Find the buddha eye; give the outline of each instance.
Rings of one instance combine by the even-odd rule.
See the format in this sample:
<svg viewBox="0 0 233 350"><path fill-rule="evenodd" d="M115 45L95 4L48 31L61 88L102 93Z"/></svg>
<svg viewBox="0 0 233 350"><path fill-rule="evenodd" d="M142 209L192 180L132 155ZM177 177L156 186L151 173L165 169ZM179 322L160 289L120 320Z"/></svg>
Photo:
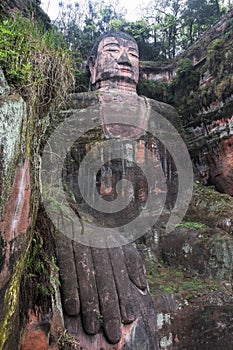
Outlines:
<svg viewBox="0 0 233 350"><path fill-rule="evenodd" d="M117 47L113 47L115 46L111 47L108 47L104 49L104 52L110 52L115 53L119 52L119 48Z"/></svg>
<svg viewBox="0 0 233 350"><path fill-rule="evenodd" d="M139 58L138 54L135 52L128 52L130 53L128 54L134 58Z"/></svg>

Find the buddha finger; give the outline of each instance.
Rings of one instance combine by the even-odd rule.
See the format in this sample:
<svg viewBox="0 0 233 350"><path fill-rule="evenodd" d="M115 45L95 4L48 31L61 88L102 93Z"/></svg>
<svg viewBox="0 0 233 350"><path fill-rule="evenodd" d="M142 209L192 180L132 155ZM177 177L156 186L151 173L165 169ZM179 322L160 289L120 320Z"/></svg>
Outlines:
<svg viewBox="0 0 233 350"><path fill-rule="evenodd" d="M79 290L80 294L81 310L81 315L82 319L83 327L86 333L92 335L97 334L100 328L99 323L100 316L98 296L97 288L95 279L95 275L93 263L91 249L87 246L81 245L76 242L73 242L76 268L80 289Z"/></svg>
<svg viewBox="0 0 233 350"><path fill-rule="evenodd" d="M133 322L136 318L134 307L134 303L132 299L132 295L131 282L129 278L128 272L124 262L124 254L120 246L116 248L110 248L109 251L110 258L114 275L116 285L119 299L122 318L125 323L129 323Z"/></svg>
<svg viewBox="0 0 233 350"><path fill-rule="evenodd" d="M147 282L145 274L145 268L141 257L139 253L135 247L131 244L126 244L128 245L123 246L124 255L125 259L125 262L129 276L131 280L138 288L142 290L146 290L147 288Z"/></svg>
<svg viewBox="0 0 233 350"><path fill-rule="evenodd" d="M99 297L100 304L100 308L104 332L107 339L110 343L115 344L119 342L121 338L121 317L118 297L116 289L114 277L109 255L107 249L105 248L100 249L96 248L92 248L93 260L96 273L96 280Z"/></svg>
<svg viewBox="0 0 233 350"><path fill-rule="evenodd" d="M78 290L77 277L74 258L72 244L71 240L60 233L58 233L55 238L56 240L56 250L59 269L59 273L61 285L61 293L63 306L66 313L71 316L77 316L80 311L80 306Z"/></svg>

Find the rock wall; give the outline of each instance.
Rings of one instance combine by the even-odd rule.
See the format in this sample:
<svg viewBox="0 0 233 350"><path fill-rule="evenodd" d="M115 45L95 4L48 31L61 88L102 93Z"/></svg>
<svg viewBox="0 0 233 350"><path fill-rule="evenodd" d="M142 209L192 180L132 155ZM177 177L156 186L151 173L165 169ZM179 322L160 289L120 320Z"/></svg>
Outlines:
<svg viewBox="0 0 233 350"><path fill-rule="evenodd" d="M233 132L233 94L232 85L233 79L232 50L233 28L233 10L224 15L192 45L168 65L141 63L141 78L145 80L142 88L152 97L172 104L178 109L185 131L185 138L196 168L196 174L205 185L215 185L216 189L223 193L233 194L233 180L232 176L233 162L232 136ZM146 83L145 78L151 83Z"/></svg>
<svg viewBox="0 0 233 350"><path fill-rule="evenodd" d="M207 31L195 44L190 47L169 67L141 65L142 77L150 82L144 85L153 98L172 103L178 109L184 128L184 137L194 164L197 182L190 207L181 225L165 236L161 227L152 238L153 244L148 250L148 245L140 248L146 256L147 276L158 314L157 323L160 349L173 350L180 349L232 349L233 340L231 331L232 309L232 271L233 267L232 244L232 208L233 183L233 151L232 142L233 128L232 79L233 69L231 56L232 52L233 25L232 20L233 12L230 11ZM155 259L151 258L155 253Z"/></svg>
<svg viewBox="0 0 233 350"><path fill-rule="evenodd" d="M31 124L32 120L29 115L25 103L21 97L13 92L8 85L1 70L0 73L0 107L1 129L0 139L1 151L1 184L0 188L1 208L1 214L0 231L1 235L0 254L0 311L0 349L16 349L19 347L21 334L23 323L23 317L20 313L23 301L20 296L20 291L21 279L25 264L27 254L33 233L38 206L38 175L35 170L38 165L38 155L35 154L35 143L40 143L39 136L34 134L31 128Z"/></svg>
<svg viewBox="0 0 233 350"><path fill-rule="evenodd" d="M17 321L19 309L19 292L20 278L23 266L23 257L28 247L27 230L30 225L29 210L30 200L29 160L25 155L24 150L26 141L25 137L22 133L26 121L25 117L26 105L20 96L11 93L10 89L1 71L1 151L1 234L1 277L0 281L1 299L1 304L0 347L3 348L10 339L13 348L17 348L17 344L19 339L19 333L15 332L14 337L9 337L9 332L13 331L13 326Z"/></svg>
<svg viewBox="0 0 233 350"><path fill-rule="evenodd" d="M199 184L195 186L192 202L184 220L174 231L166 235L161 227L159 231L158 248L148 251L148 245L139 247L145 257L146 270L151 293L153 297L157 313L157 322L160 350L187 349L212 349L221 350L223 345L227 349L231 350L233 341L231 327L233 301L232 296L232 277L233 263L232 246L233 242L232 233L232 221L233 199L228 195L219 193L212 187L206 187ZM152 257L156 252L156 260Z"/></svg>

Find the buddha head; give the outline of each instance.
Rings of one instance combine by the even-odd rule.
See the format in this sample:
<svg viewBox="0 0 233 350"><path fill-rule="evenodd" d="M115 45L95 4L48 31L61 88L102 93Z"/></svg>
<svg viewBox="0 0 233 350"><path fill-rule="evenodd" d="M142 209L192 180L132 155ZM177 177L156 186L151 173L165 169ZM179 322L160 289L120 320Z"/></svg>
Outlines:
<svg viewBox="0 0 233 350"><path fill-rule="evenodd" d="M122 85L126 84L136 88L139 77L139 53L138 46L133 37L125 33L121 32L110 31L99 38L94 45L88 62L91 75L91 82L92 90L98 89L101 86L106 85L104 86L112 85L113 83Z"/></svg>

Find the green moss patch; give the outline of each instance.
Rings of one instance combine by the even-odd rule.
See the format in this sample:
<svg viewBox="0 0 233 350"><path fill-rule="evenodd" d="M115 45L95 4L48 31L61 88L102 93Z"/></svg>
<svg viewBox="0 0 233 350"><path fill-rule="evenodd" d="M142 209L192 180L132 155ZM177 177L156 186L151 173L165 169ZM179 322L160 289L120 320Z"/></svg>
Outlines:
<svg viewBox="0 0 233 350"><path fill-rule="evenodd" d="M166 293L184 293L186 296L186 298L193 298L198 297L209 292L217 290L220 287L219 282L215 281L212 279L205 279L190 275L186 273L179 270L173 269L172 267L164 265L163 262L159 264L155 264L149 268L147 268L147 278L149 285L151 294L155 296L162 295Z"/></svg>

